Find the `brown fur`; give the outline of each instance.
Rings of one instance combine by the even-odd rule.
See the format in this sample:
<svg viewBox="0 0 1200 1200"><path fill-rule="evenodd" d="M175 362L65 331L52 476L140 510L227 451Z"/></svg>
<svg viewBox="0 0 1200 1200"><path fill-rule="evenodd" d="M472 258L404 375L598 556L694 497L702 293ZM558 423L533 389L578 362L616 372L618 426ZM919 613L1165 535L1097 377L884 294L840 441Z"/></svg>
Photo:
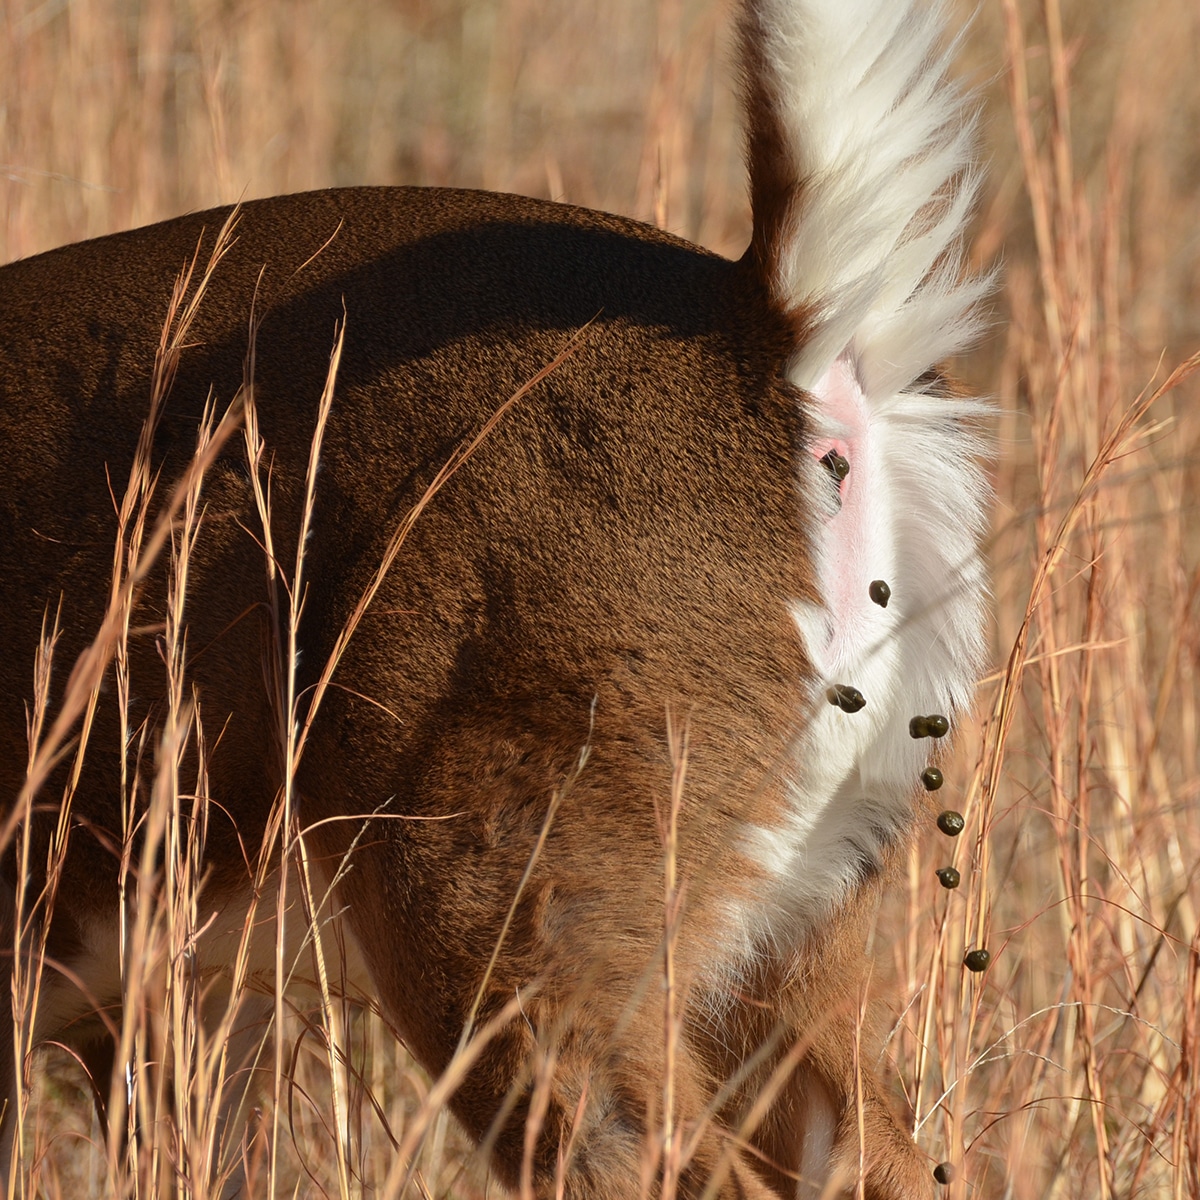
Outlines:
<svg viewBox="0 0 1200 1200"><path fill-rule="evenodd" d="M676 1074L681 1121L699 1120L719 1084L766 1041L777 1048L712 1123L682 1181L683 1195L698 1195L772 1068L796 1043L809 1044L754 1136L757 1151L732 1154L722 1197L788 1194L788 1177L825 1167L805 1160L804 1133L828 1111L836 1124L834 1158L856 1179L859 1140L854 1096L862 1088L869 1197L923 1196L928 1176L862 1055L859 1076L849 1055L858 1014L862 929L857 906L806 946L746 964L744 992L712 1000L724 984L723 905L755 893L756 869L737 849L743 826L776 823L810 674L787 606L814 593L806 538L812 515L795 479L807 431L781 369L796 346L795 318L773 309L760 262L729 263L641 225L568 207L467 192L358 188L248 203L233 248L214 276L158 433L153 460L168 481L181 475L209 389L225 404L241 384L252 301L261 319L254 384L271 469L275 544L294 554L309 444L336 321L347 312L346 344L318 479L299 685L312 685L395 529L452 451L591 320L577 351L513 409L420 518L350 647L313 729L297 780L303 823L378 811L439 821L374 821L351 854L339 901L365 955L378 1001L432 1073L448 1065L554 794L559 805L482 1002L480 1022L525 988L531 997L453 1098L454 1111L475 1138L492 1138L495 1170L511 1184L521 1169L530 1056L537 1038L557 1051L558 1065L535 1161L536 1193L547 1194L583 1088L590 1096L572 1158L568 1195L610 1200L632 1196L665 1069L658 965L663 923L663 848L655 813L671 792L668 713L690 733L678 852L687 905L676 951L688 1022ZM145 413L153 354L173 279L202 238L209 244L227 214L217 211L83 244L0 268L0 796L8 807L22 786L34 653L44 611L64 604L54 695L97 627L106 599L116 521L106 479L124 480ZM243 847L257 845L282 775L263 662L271 637L256 513L240 444L229 444L210 478L187 604L189 664L207 730L223 730L209 762L212 796L205 901L212 908L250 887ZM119 839L115 696L103 694L76 808L79 818L50 937L56 957L85 956L87 921L114 911ZM155 635L164 607L164 563L141 596L131 638L133 719L154 722L165 701ZM312 842L332 873L362 823L322 824ZM44 849L54 817L35 818L35 844ZM518 1099L505 1124L493 1125L515 1085Z"/></svg>
<svg viewBox="0 0 1200 1200"><path fill-rule="evenodd" d="M764 60L769 51L762 26L769 19L759 4L747 4L740 16L741 88L746 120L747 159L753 218L751 241L746 253L773 294L780 294L781 250L788 245L803 194L803 182L782 121L780 99L770 91L778 85L777 75Z"/></svg>

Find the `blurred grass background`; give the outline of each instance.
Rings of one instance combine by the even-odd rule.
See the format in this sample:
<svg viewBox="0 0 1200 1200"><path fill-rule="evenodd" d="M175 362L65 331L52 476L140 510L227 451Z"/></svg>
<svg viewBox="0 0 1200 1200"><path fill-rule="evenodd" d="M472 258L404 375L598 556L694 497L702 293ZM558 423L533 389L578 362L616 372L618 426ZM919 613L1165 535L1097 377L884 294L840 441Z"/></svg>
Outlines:
<svg viewBox="0 0 1200 1200"><path fill-rule="evenodd" d="M1200 12L1193 0L962 0L951 7L967 22L960 71L981 93L981 150L989 171L975 236L975 262L1004 265L991 335L958 371L997 402L993 560L995 666L939 799L967 814L967 832L952 845L928 823L903 882L882 907L874 943L876 990L893 1014L887 1067L915 1110L921 1147L959 1167L950 1197L1200 1197L1200 783L1197 673L1200 668L1200 416L1194 382L1164 394L1116 447L1103 448L1132 402L1200 344ZM731 0L1 0L0 10L0 261L216 204L292 190L346 184L437 184L519 191L651 220L728 256L742 253L750 225L731 75ZM105 1194L104 1154L80 1154L96 1134L84 1104L63 1105L68 1069L39 1105L37 1187L45 1194ZM427 1086L369 1022L366 1080L395 1130ZM421 1187L433 1195L477 1195L481 1186L439 1134L425 1147ZM382 1180L391 1146L360 1097L359 1170ZM309 1169L336 1192L319 1150L322 1121L296 1118ZM990 948L992 968L976 978L960 968L964 948ZM954 862L964 886L943 892L932 869ZM297 1187L316 1186L298 1165Z"/></svg>

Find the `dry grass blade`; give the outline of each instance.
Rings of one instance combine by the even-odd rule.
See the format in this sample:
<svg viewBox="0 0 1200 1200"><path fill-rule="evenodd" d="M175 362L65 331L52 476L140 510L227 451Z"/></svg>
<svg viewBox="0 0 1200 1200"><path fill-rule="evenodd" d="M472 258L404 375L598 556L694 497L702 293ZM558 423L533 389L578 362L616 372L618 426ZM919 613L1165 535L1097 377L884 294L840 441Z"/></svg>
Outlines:
<svg viewBox="0 0 1200 1200"><path fill-rule="evenodd" d="M418 501L398 525L374 574L340 633L320 676L313 688L303 727L295 747L292 769L298 764L308 734L330 682L345 651L416 522L441 489L478 451L507 413L576 351L594 322L594 318L573 333L559 353L499 406L470 441L458 447L439 470Z"/></svg>
<svg viewBox="0 0 1200 1200"><path fill-rule="evenodd" d="M1195 221L1200 82L1193 60L1200 19L1193 1L953 0L976 23L966 36L967 74L990 84L984 133L991 180L976 253L1005 261L995 338L960 370L998 405L995 673L936 800L967 815L967 832L952 844L926 821L901 895L888 894L873 942L877 994L898 993L888 1072L912 1101L921 1149L959 1168L946 1200L998 1195L1023 1200L1200 1196L1200 641L1200 422L1193 352L1200 340ZM382 6L369 0L304 0L293 7L110 0L67 6L12 0L0 25L0 101L5 137L0 260L246 196L357 181L505 187L653 219L724 254L740 255L749 235L740 134L726 70L728 14L710 0L615 0L603 10L565 0L503 6L480 0ZM251 922L235 955L228 1011L207 1030L190 1029L186 941L195 934L185 820L205 781L178 778L181 748L214 742L174 656L172 734L161 743L126 727L127 856L136 820L172 849L171 904L139 927L138 861L124 861L125 964L144 954L146 971L127 980L144 1009L121 1034L136 1078L137 1153L103 1149L91 1124L71 1126L79 1070L52 1070L25 1107L13 1187L45 1196L174 1195L185 1187L214 1194L224 1154L214 1116L230 1086L226 1048L247 979ZM340 1005L318 956L323 1051L288 1060L296 1106L301 1155L277 1135L272 1187L354 1194L356 1175L444 1200L475 1200L485 1189L443 1106L491 1030L519 1013L512 1008L477 1030L445 1079L428 1082L377 1018L338 1027ZM227 412L169 497L147 457L154 426L210 270L195 259L173 303L135 469L114 503L120 526L104 623L57 696L49 683L60 627L48 611L30 693L27 786L0 829L24 878L32 866L20 826L55 771L76 780L97 685L112 663L124 708L129 698L121 661L129 614L149 573L201 517L187 508L239 418ZM421 511L488 434L463 447L400 526L311 696L289 692L290 637L303 597L300 561L271 540L270 479L253 404L253 325L242 402L278 655L268 666L282 760L295 764L343 653ZM281 852L304 865L306 844L280 801L258 870L266 916ZM31 945L16 985L17 1055L26 1057L46 965ZM660 1082L666 1128L646 1153L687 1159L692 1131L671 1126L671 1071ZM299 872L309 945L317 947L329 902ZM184 1063L174 1084L155 1065L167 1021ZM988 974L967 977L962 954L986 937L995 953ZM1160 361L1182 363L1162 384L1127 403ZM19 892L23 930L54 896ZM763 1047L785 1074L805 1046ZM943 890L932 869L954 864L962 887ZM667 1049L673 1036L669 956L663 1014ZM188 1088L189 1129L158 1119L183 1103ZM157 753L169 769L162 778L138 775ZM175 647L183 655L186 609L175 610ZM747 1114L746 1132L769 1103L771 1084ZM728 1080L711 1117L739 1086ZM70 835L68 801L57 846Z"/></svg>
<svg viewBox="0 0 1200 1200"><path fill-rule="evenodd" d="M185 299L195 265L195 259L180 278L163 329L163 340L154 370L151 405L122 504L112 592L105 617L93 642L74 664L62 703L48 732L40 742L27 770L25 785L0 833L0 847L5 846L62 755L75 723L95 703L93 698L101 677L119 645L139 590L170 538L177 515L239 425L241 398L236 398L218 424L202 454L195 458L156 518L154 526L137 553L128 570L124 569L126 529L131 520L144 520L154 483L149 456L153 432L192 322L214 271L230 245L234 224L233 215L218 237L198 287Z"/></svg>
<svg viewBox="0 0 1200 1200"><path fill-rule="evenodd" d="M1200 370L1200 352L1176 367L1156 389L1147 388L1130 406L1112 431L1089 466L1079 489L1071 500L1034 575L1024 617L1008 655L991 718L988 746L983 764L981 790L986 812L994 803L1007 740L1024 670L1029 660L1027 651L1029 634L1034 615L1044 599L1047 587L1067 551L1071 537L1085 510L1114 464L1124 459L1144 435L1141 425L1149 410L1159 401L1174 391ZM986 930L982 912L976 937L981 938ZM987 833L986 816L982 835ZM1094 648L1100 643L1084 643Z"/></svg>

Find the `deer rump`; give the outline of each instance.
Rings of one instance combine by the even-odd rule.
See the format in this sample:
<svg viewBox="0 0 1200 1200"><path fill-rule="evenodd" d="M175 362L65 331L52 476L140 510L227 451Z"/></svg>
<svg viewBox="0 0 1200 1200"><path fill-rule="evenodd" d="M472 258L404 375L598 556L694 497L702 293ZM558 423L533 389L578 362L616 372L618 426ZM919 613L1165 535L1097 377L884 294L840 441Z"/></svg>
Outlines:
<svg viewBox="0 0 1200 1200"><path fill-rule="evenodd" d="M911 715L961 712L978 666L981 616L976 548L985 490L972 463L971 402L950 396L933 364L963 344L981 284L959 283L955 250L969 199L960 98L944 82L935 21L900 6L875 52L908 54L893 74L895 112L941 86L903 148L877 168L888 185L861 200L787 140L792 113L755 80L787 76L770 49L804 13L767 1L748 4L743 30L755 235L746 257L733 263L630 220L516 197L420 188L335 190L247 203L202 299L153 438L158 510L188 467L209 400L220 410L249 382L265 453L256 465L235 436L207 471L186 589L186 680L202 723L208 807L201 909L217 916L197 947L202 974L220 975L254 890L254 864L287 773L277 665L281 658L254 479L270 493L270 540L286 581L302 541L305 583L294 667L299 716L398 529L455 453L540 371L569 352L508 410L420 513L338 663L294 774L295 820L345 951L334 982L380 1007L430 1072L445 1070L464 1035L518 1000L450 1103L504 1180L548 1196L565 1170L566 1195L607 1199L636 1195L668 1068L661 980L668 943L681 1030L670 1064L678 1125L689 1139L681 1195L819 1195L828 1180L877 1198L926 1195L929 1172L857 1052L863 929L891 854L908 835L930 746L908 737ZM51 709L109 604L119 499L143 426L168 298L184 264L205 259L230 212L218 209L0 267L0 796L9 811L24 782L35 658L46 615L59 614ZM88 1050L108 1038L90 1013L121 1004L116 892L123 844L120 702L108 671L73 799L73 829L47 931L47 957L71 970L48 983L36 1030ZM140 589L128 632L128 724L144 747L128 760L149 779L168 694L163 649L172 559L165 553ZM67 763L42 790L28 822L33 894L54 835ZM310 451L336 329L345 338L306 527ZM680 798L673 848L681 910L669 933L663 815ZM274 939L304 932L300 913L258 939L262 994L273 991ZM839 203L869 231L859 243L831 237ZM862 687L866 710L826 701L837 684ZM10 914L20 879L12 843L3 866ZM832 450L850 463L844 480L819 464Z"/></svg>
<svg viewBox="0 0 1200 1200"><path fill-rule="evenodd" d="M295 196L245 205L230 250L211 281L156 432L154 462L165 481L184 475L209 396L226 405L245 379L250 311L259 316L252 381L270 481L274 546L289 571L300 531L310 446L337 323L347 323L307 544L297 692L311 689L396 529L452 454L591 320L578 348L510 411L418 519L339 667L298 770L301 819L331 877L349 854L339 891L380 1001L432 1071L447 1066L556 791L566 789L516 914L480 1017L524 987L569 998L580 986L612 995L612 1028L661 949L664 850L654 810L671 796L668 713L690 730L680 843L690 889L680 957L702 988L719 980L724 904L753 889L755 870L738 850L743 822L775 823L809 674L788 603L813 594L794 466L804 437L797 396L780 375L790 333L747 270L633 224L557 206L470 193L359 190ZM3 482L9 527L3 545L5 795L20 792L34 657L44 615L62 602L57 687L104 617L116 534L115 502L146 416L152 367L172 281L199 244L211 244L227 213L209 213L43 256L3 270ZM234 910L281 782L283 757L268 676L274 645L261 526L242 439L234 439L209 472L186 598L188 673L210 740L206 907ZM85 955L99 914L114 921L121 827L116 695L103 694L74 808L77 819L50 952L67 962ZM129 724L153 723L166 704L161 646L170 560L165 555L134 611ZM498 1046L494 1085L468 1084L457 1105L472 1132L485 1133L529 1046ZM647 1002L627 1034L616 1086L636 1095L652 1068L660 1006ZM46 811L33 862L43 862L56 815ZM423 820L345 821L378 812Z"/></svg>

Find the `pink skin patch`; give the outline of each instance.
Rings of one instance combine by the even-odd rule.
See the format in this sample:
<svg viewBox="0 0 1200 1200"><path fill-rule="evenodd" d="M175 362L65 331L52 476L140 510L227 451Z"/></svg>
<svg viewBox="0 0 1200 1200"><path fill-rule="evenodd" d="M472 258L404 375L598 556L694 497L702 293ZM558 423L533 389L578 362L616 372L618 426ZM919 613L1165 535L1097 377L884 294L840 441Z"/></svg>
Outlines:
<svg viewBox="0 0 1200 1200"><path fill-rule="evenodd" d="M867 402L849 361L841 356L833 364L813 389L825 427L837 429L838 436L817 437L809 450L819 461L832 451L847 459L850 471L839 484L831 473L828 482L838 487L841 506L817 534L822 551L820 576L825 602L831 621L826 667L831 673L856 664L880 637L883 611L869 599L870 582L889 578L891 563L891 508L885 495L886 481L878 460L877 431L873 430Z"/></svg>

